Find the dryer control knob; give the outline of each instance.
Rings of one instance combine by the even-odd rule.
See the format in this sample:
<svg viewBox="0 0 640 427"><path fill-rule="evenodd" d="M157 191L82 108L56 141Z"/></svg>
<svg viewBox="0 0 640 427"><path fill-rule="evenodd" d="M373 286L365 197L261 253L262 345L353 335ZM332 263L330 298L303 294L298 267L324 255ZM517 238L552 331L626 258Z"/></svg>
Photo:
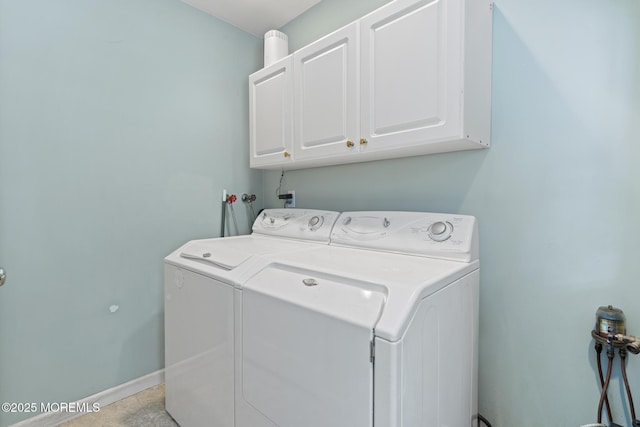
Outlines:
<svg viewBox="0 0 640 427"><path fill-rule="evenodd" d="M445 223L440 221L435 223L431 226L431 233L435 235L440 235L446 231L446 225Z"/></svg>
<svg viewBox="0 0 640 427"><path fill-rule="evenodd" d="M429 237L433 240L439 242L447 240L451 235L453 231L453 226L450 222L446 221L439 221L434 223L429 227L428 232Z"/></svg>

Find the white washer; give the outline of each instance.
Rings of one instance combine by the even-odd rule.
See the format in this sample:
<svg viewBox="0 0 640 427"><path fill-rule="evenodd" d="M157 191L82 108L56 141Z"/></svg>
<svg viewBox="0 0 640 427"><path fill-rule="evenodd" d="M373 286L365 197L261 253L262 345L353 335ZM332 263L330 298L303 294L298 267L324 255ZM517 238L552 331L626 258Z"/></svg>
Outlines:
<svg viewBox="0 0 640 427"><path fill-rule="evenodd" d="M479 263L476 219L470 216L403 212L353 212L341 214L332 232L330 244L303 252L264 256L272 261L236 290L236 427L455 427L470 426L477 411L477 367Z"/></svg>
<svg viewBox="0 0 640 427"><path fill-rule="evenodd" d="M264 210L253 223L253 235L190 241L166 257L164 266L165 310L165 361L166 409L182 427L197 427L202 426L233 427L234 421L234 287L238 287L268 263L260 255L292 252L301 253L311 248L328 244L331 229L338 216L337 212L297 209Z"/></svg>

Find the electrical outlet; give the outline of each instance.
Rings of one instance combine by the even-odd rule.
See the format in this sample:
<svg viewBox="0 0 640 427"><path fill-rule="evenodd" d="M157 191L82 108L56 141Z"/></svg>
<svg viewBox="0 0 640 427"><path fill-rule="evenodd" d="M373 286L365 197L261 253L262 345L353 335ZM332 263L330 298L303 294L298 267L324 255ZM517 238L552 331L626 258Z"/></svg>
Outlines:
<svg viewBox="0 0 640 427"><path fill-rule="evenodd" d="M286 192L288 193L286 194L291 194L291 198L287 199L286 198L285 207L288 208L295 208L295 190L291 190Z"/></svg>

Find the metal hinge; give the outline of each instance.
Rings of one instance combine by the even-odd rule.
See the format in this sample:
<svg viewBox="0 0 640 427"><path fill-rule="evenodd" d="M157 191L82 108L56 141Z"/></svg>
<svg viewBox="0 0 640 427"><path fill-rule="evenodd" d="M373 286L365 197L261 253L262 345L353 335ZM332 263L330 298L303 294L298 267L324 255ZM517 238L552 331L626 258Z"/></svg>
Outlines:
<svg viewBox="0 0 640 427"><path fill-rule="evenodd" d="M373 340L371 341L370 342L370 362L373 364L375 361L375 344Z"/></svg>

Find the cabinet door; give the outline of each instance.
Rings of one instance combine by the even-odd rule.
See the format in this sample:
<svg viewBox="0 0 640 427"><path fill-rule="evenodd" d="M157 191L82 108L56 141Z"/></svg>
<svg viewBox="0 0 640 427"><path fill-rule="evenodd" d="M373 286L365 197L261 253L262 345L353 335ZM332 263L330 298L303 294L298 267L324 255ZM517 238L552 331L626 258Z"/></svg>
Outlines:
<svg viewBox="0 0 640 427"><path fill-rule="evenodd" d="M249 77L250 89L250 167L257 167L285 165L292 161L293 122L292 117L292 88L293 84L292 71L292 57L290 56L276 63L253 74Z"/></svg>
<svg viewBox="0 0 640 427"><path fill-rule="evenodd" d="M399 0L390 3L361 19L362 133L368 141L366 150L381 151L393 148L404 148L429 142L438 142L459 134L461 126L460 102L461 84L461 9L459 0Z"/></svg>
<svg viewBox="0 0 640 427"><path fill-rule="evenodd" d="M294 53L294 76L295 132L294 155L297 160L309 160L349 154L358 150L357 139L359 134L358 23L355 22L305 47Z"/></svg>

